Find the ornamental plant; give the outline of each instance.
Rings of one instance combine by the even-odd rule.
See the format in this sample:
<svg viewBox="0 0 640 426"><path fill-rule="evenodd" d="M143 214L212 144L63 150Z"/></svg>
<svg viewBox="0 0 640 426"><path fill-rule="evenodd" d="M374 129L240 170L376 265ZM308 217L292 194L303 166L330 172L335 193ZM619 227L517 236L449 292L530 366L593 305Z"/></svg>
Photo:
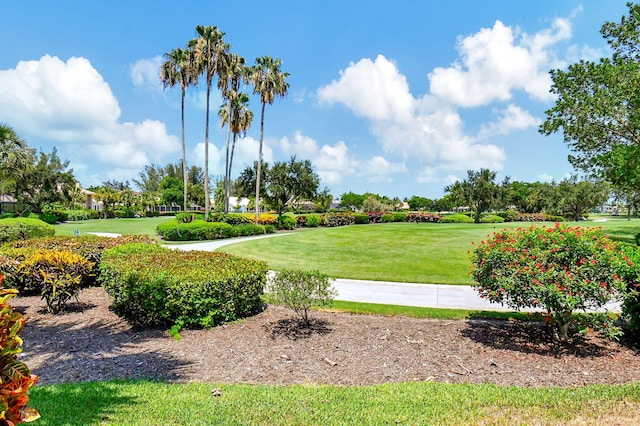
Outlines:
<svg viewBox="0 0 640 426"><path fill-rule="evenodd" d="M482 298L519 310L525 308L542 309L549 330L554 339L567 340L571 332L585 332L598 329L613 338L617 337L621 332L603 307L607 303L620 297L624 292L625 284L617 274L619 263L619 250L617 244L606 237L600 228L571 227L557 223L554 227L534 226L496 232L474 250L471 274L476 283L474 287ZM580 316L575 315L576 311L596 310L600 313Z"/></svg>
<svg viewBox="0 0 640 426"><path fill-rule="evenodd" d="M8 300L17 294L17 290L2 288L2 282L4 277L0 275L0 426L12 426L24 422L32 422L40 417L37 410L27 406L29 399L27 392L38 380L38 376L32 375L26 364L17 360L18 354L22 352L22 341L19 334L26 321L23 316L9 305Z"/></svg>
<svg viewBox="0 0 640 426"><path fill-rule="evenodd" d="M275 303L281 304L291 309L298 315L304 326L310 326L309 312L313 306L330 306L337 292L331 285L330 279L327 274L323 274L318 271L311 271L284 269L276 272L270 278L267 287Z"/></svg>

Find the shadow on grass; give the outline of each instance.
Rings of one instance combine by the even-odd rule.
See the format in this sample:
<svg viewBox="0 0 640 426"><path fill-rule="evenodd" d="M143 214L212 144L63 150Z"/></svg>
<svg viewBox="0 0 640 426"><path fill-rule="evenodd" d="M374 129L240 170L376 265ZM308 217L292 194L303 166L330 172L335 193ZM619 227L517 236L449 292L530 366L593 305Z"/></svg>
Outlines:
<svg viewBox="0 0 640 426"><path fill-rule="evenodd" d="M30 399L29 405L39 411L41 417L35 424L46 426L61 425L82 426L92 424L102 424L108 421L113 414L119 412L123 406L134 406L139 402L137 397L122 394L120 385L127 382L93 382L81 384L75 383L47 386L37 385L29 391Z"/></svg>
<svg viewBox="0 0 640 426"><path fill-rule="evenodd" d="M315 334L324 335L329 334L332 330L329 322L323 320L311 318L307 324L302 319L295 317L297 318L288 318L272 322L264 326L266 330L271 333L271 337L282 336L286 337L292 340L296 340L308 338Z"/></svg>
<svg viewBox="0 0 640 426"><path fill-rule="evenodd" d="M489 320L469 319L467 323L467 327L461 332L463 336L492 348L519 352L558 357L566 355L581 357L601 357L610 355L615 349L610 346L608 341L594 338L588 338L581 335L573 335L567 342L554 342L551 337L544 323L535 321L507 320Z"/></svg>

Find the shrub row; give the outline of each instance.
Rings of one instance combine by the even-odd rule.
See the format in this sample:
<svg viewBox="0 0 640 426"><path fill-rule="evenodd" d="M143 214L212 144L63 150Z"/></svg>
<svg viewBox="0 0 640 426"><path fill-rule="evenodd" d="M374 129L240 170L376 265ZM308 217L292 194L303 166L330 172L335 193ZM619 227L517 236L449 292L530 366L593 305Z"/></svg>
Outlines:
<svg viewBox="0 0 640 426"><path fill-rule="evenodd" d="M270 225L257 225L250 223L239 224L234 226L228 223L220 222L206 222L203 220L196 220L186 223L182 223L176 220L162 223L157 226L156 231L165 241L194 241L211 240L236 237L241 236L247 236L271 233L275 231L274 227Z"/></svg>
<svg viewBox="0 0 640 426"><path fill-rule="evenodd" d="M328 227L334 227L350 225L355 223L355 219L353 214L344 212L345 213L327 213L322 216L322 225Z"/></svg>
<svg viewBox="0 0 640 426"><path fill-rule="evenodd" d="M407 214L407 222L414 222L418 223L425 222L432 222L437 223L442 221L443 216L434 213L422 212L411 212Z"/></svg>
<svg viewBox="0 0 640 426"><path fill-rule="evenodd" d="M450 215L446 215L441 218L440 222L443 223L473 223L474 221L472 218L466 215L462 214L454 214Z"/></svg>
<svg viewBox="0 0 640 426"><path fill-rule="evenodd" d="M51 225L44 222L42 220L30 218L8 218L0 220L0 244L12 241L52 236L55 234L55 229Z"/></svg>
<svg viewBox="0 0 640 426"><path fill-rule="evenodd" d="M113 309L132 323L143 326L174 326L189 328L210 327L254 314L260 309L268 268L266 263L217 252L189 251L142 253L108 251L101 262L101 281L113 301Z"/></svg>

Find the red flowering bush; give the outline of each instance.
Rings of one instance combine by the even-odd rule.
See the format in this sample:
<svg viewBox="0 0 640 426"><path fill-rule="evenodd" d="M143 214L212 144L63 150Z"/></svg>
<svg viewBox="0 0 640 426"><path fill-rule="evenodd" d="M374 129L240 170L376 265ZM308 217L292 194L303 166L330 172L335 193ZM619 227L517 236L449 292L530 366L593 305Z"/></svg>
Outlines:
<svg viewBox="0 0 640 426"><path fill-rule="evenodd" d="M610 337L618 337L620 331L606 311L586 316L577 317L574 313L603 307L608 302L624 294L625 285L618 275L619 253L617 244L607 238L601 229L572 227L556 223L555 227L534 226L496 232L474 250L471 275L478 284L474 286L481 297L497 302L517 310L524 308L539 308L545 311L545 320L554 339L566 340L572 331L585 332L592 329L599 329Z"/></svg>

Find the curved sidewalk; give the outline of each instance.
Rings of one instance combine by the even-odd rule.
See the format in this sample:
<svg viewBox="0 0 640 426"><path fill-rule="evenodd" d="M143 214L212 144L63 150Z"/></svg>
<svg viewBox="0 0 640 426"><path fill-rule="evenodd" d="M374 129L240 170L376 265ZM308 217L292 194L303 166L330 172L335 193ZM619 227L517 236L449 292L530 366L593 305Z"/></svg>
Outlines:
<svg viewBox="0 0 640 426"><path fill-rule="evenodd" d="M336 300L356 302L398 305L405 306L476 310L499 311L512 311L514 310L495 303L491 303L479 297L472 287L465 285L425 284L347 279L335 279L332 284L338 293ZM167 247L188 251L194 250L213 251L226 245L258 239L283 236L288 234L273 234L220 240L207 242L175 245L164 244ZM606 306L610 311L620 311L619 303L612 303Z"/></svg>

